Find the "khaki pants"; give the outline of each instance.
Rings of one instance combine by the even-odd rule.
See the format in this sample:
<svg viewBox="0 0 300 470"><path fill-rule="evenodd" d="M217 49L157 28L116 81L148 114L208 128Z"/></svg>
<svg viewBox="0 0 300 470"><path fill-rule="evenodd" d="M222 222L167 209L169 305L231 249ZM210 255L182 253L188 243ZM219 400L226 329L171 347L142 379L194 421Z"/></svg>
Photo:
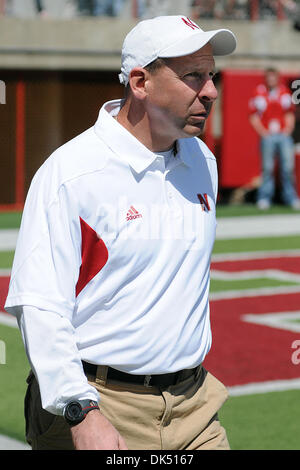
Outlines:
<svg viewBox="0 0 300 470"><path fill-rule="evenodd" d="M172 386L166 388L150 387L123 383L114 381L106 382L105 368L98 366L97 377L88 377L90 383L97 388L101 397L100 408L103 413L121 434L130 450L197 450L212 449L228 450L229 446L224 428L219 423L217 412L228 397L226 388L213 376L200 366L197 373ZM53 415L42 409L38 384L31 372L28 381L28 387L25 400L26 434L27 440L34 450L74 450L69 429L63 417Z"/></svg>

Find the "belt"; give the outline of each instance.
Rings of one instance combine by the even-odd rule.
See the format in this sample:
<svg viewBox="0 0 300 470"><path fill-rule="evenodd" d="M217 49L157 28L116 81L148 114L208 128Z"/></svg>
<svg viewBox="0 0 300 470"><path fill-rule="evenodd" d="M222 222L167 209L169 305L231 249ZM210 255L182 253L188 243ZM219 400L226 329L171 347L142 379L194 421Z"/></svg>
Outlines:
<svg viewBox="0 0 300 470"><path fill-rule="evenodd" d="M172 373L161 374L151 375L137 375L125 373L109 367L107 369L107 381L112 380L140 385L149 386L162 386L166 387L180 382L195 374L199 370L199 366L192 369L186 369ZM91 375L96 377L97 371L97 365L82 361L83 367L85 374Z"/></svg>

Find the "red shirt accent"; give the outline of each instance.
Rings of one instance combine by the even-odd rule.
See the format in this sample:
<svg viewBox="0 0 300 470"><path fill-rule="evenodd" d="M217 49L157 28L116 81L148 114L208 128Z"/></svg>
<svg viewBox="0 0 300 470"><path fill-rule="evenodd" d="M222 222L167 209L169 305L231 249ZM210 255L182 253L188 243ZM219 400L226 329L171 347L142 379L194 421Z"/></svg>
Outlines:
<svg viewBox="0 0 300 470"><path fill-rule="evenodd" d="M282 131L285 126L285 115L289 112L294 112L294 106L292 102L292 97L289 89L285 85L281 84L275 89L270 92L264 84L260 84L255 89L252 97L249 102L249 110L250 114L256 113L260 116L263 126L272 133L276 133Z"/></svg>
<svg viewBox="0 0 300 470"><path fill-rule="evenodd" d="M88 283L92 278L96 276L104 266L108 259L108 251L104 242L92 228L80 217L81 230L82 234L82 245L81 249L82 255L82 263L80 269L79 277L76 286L76 296L78 296L81 291Z"/></svg>

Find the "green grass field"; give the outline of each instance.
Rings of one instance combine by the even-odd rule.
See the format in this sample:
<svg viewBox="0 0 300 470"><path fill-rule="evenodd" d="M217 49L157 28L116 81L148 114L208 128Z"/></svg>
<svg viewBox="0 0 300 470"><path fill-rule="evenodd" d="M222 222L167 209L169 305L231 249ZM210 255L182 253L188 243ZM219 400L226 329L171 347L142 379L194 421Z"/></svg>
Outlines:
<svg viewBox="0 0 300 470"><path fill-rule="evenodd" d="M246 396L232 397L224 404L219 414L220 420L226 429L229 441L233 450L300 450L299 435L299 390L292 390L283 392L274 392L263 394L258 394Z"/></svg>
<svg viewBox="0 0 300 470"><path fill-rule="evenodd" d="M1 418L0 425L0 434L6 435L22 441L24 440L24 431L23 404L26 385L25 381L28 374L29 368L28 362L24 350L23 344L19 330L11 327L0 324L0 339L5 342L6 348L6 365L0 365L1 387L2 397L5 397L5 400L1 400L0 407Z"/></svg>
<svg viewBox="0 0 300 470"><path fill-rule="evenodd" d="M19 228L21 220L22 214L21 212L0 212L0 229L10 229Z"/></svg>
<svg viewBox="0 0 300 470"><path fill-rule="evenodd" d="M274 279L262 278L258 278L254 279L246 279L231 281L233 280L218 280L212 279L210 284L210 288L211 292L216 292L232 290L247 289L254 289L266 287L271 287L286 286L297 285L297 283L288 281L282 281Z"/></svg>
<svg viewBox="0 0 300 470"><path fill-rule="evenodd" d="M220 420L226 429L232 449L285 450L300 450L299 433L299 390L261 394L230 397L223 407L220 413ZM24 441L24 430L23 403L26 386L25 381L29 368L19 330L0 324L0 339L6 343L6 364L0 364L1 387L2 395L5 399L0 401L0 433ZM300 237L277 237L243 240L217 240L214 249L214 253L293 249L300 249ZM212 280L211 287L212 293L230 289L243 289L251 283L252 288L266 286L287 285L283 282L267 279L256 280L231 282ZM20 221L20 214L0 214L0 228L17 228ZM12 252L0 252L0 268L10 268L13 256ZM224 216L241 215L241 207L228 210Z"/></svg>

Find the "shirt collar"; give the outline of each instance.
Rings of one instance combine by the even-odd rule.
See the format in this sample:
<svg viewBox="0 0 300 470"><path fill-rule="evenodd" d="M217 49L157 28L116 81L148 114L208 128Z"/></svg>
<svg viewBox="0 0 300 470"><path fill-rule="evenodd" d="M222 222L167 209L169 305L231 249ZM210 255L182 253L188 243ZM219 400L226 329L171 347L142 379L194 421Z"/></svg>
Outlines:
<svg viewBox="0 0 300 470"><path fill-rule="evenodd" d="M104 104L100 110L97 122L94 127L96 133L106 144L111 150L119 155L122 159L127 161L132 168L138 173L140 173L148 168L158 156L146 147L128 131L114 118L118 113L122 104L122 100L113 100ZM179 139L177 142L178 157L180 162L190 166L190 161L184 150L185 144L182 142L187 139Z"/></svg>

